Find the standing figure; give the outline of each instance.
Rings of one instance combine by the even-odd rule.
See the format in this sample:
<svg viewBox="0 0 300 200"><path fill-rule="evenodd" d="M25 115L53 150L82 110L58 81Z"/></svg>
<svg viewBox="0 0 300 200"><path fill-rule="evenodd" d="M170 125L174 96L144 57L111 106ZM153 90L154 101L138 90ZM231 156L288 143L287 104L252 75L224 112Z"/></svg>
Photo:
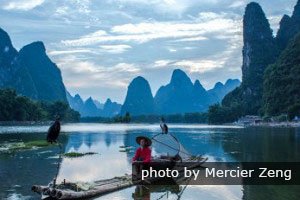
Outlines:
<svg viewBox="0 0 300 200"><path fill-rule="evenodd" d="M57 140L58 136L59 136L61 127L60 122L60 117L58 117L60 116L56 117L55 122L49 127L47 137L47 142L50 142L52 144L54 141L56 144Z"/></svg>
<svg viewBox="0 0 300 200"><path fill-rule="evenodd" d="M162 134L168 134L168 127L165 122L165 120L163 117L161 118L160 127L162 131Z"/></svg>

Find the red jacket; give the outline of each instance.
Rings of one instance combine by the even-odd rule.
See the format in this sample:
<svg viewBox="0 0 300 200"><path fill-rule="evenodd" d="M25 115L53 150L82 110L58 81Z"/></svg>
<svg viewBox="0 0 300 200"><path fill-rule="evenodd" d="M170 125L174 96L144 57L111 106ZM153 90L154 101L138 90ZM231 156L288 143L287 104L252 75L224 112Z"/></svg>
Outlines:
<svg viewBox="0 0 300 200"><path fill-rule="evenodd" d="M145 163L147 163L151 161L151 149L149 147L145 147L143 148L139 147L136 151L136 152L132 160L132 161L136 161L140 159Z"/></svg>

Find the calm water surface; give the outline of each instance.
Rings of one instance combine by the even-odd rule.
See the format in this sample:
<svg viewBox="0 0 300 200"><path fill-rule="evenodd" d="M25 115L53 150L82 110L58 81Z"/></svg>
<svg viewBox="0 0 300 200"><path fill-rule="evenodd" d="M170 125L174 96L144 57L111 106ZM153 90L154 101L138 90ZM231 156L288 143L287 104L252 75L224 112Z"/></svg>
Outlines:
<svg viewBox="0 0 300 200"><path fill-rule="evenodd" d="M132 125L86 124L65 124L62 128L62 134L60 138L64 152L95 152L99 154L77 158L63 158L58 172L58 181L60 182L64 179L75 182L80 181L91 181L123 175L132 171L130 161L136 148L135 137L142 135L153 136L159 132L159 125L150 125L146 124ZM276 161L300 161L300 130L291 128L246 128L226 126L191 125L170 125L170 130L179 140L186 150L195 155L203 154L208 157L210 161L259 161L263 162ZM47 126L21 127L16 126L12 127L0 127L0 195L0 199L38 199L40 198L29 190L33 184L47 184L56 176L59 148L51 147L8 153L1 149L4 144L23 141L41 140L46 137ZM300 186L190 186L186 187L180 186L170 187L156 187L145 189L144 193L152 199L176 199L180 196L182 200L215 199L241 199L245 200L260 199L285 199L296 200L300 199ZM118 200L133 199L137 194L137 188L133 187L97 198L95 199L114 199ZM120 146L134 146L131 152L120 152Z"/></svg>

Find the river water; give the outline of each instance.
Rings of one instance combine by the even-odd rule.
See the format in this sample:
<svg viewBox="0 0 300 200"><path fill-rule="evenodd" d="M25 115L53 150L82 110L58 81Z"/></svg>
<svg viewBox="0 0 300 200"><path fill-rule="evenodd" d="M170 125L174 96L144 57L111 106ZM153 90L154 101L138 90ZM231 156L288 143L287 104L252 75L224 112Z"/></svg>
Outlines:
<svg viewBox="0 0 300 200"><path fill-rule="evenodd" d="M60 137L64 152L94 152L98 154L75 158L62 158L58 172L58 183L64 179L75 182L81 181L85 182L120 176L131 172L131 166L130 162L136 147L135 138L140 135L152 136L159 133L159 124L153 124L64 124L62 128L62 133ZM170 133L174 134L189 153L196 155L205 155L211 161L238 162L300 162L300 130L296 128L246 128L231 126L187 125L169 124ZM31 192L31 186L35 184L47 185L57 174L58 155L60 151L58 147L53 146L49 147L10 152L0 150L0 199L39 199L39 196ZM179 199L195 200L202 199L210 200L239 199L247 200L266 199L283 199L296 200L300 199L300 186L239 186L185 186L159 187L147 188L144 199ZM1 126L0 131L0 147L9 143L41 140L46 138L47 126ZM114 200L133 199L144 195L135 186L127 189L96 198ZM121 152L120 146L133 146L132 151Z"/></svg>

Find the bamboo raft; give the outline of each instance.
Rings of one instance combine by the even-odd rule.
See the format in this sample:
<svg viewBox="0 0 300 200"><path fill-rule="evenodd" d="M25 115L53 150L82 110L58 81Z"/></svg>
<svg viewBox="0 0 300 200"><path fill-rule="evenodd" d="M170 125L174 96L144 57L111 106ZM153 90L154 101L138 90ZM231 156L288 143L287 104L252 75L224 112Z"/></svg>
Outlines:
<svg viewBox="0 0 300 200"><path fill-rule="evenodd" d="M41 199L47 199L66 200L75 199L73 200L80 199L87 199L100 196L120 190L128 188L134 185L144 185L153 183L154 181L158 181L158 178L150 178L144 181L140 181L139 183L132 181L132 175L125 175L120 177L116 177L109 179L101 180L93 182L89 187L81 187L77 184L73 183L68 183L64 182L60 184L53 187L53 185L46 186L36 185L32 186L32 191L41 195ZM201 166L205 162L207 161L207 158L199 157L195 157L184 160L184 162L189 162L193 163L187 169L193 169ZM177 177L174 181L179 184L186 179L182 176L181 172L181 176ZM174 168L180 172L184 171L179 161Z"/></svg>

